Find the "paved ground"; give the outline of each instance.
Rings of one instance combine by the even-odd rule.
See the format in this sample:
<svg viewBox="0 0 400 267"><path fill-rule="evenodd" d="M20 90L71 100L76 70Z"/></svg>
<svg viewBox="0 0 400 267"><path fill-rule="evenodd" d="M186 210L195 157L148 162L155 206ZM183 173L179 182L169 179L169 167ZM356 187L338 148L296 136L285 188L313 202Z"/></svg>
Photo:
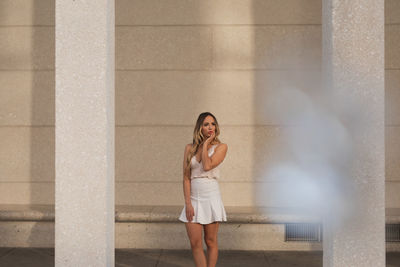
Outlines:
<svg viewBox="0 0 400 267"><path fill-rule="evenodd" d="M260 266L271 267L322 267L322 252L286 252L256 251L226 251L220 250L217 265L219 267L256 267ZM147 267L186 267L195 266L192 257L191 251L185 250L150 250L128 249L116 249L116 267L126 267L130 266ZM0 248L0 267L47 267L54 266L54 249L44 248ZM387 253L386 260L387 262L386 267L400 267L400 253Z"/></svg>

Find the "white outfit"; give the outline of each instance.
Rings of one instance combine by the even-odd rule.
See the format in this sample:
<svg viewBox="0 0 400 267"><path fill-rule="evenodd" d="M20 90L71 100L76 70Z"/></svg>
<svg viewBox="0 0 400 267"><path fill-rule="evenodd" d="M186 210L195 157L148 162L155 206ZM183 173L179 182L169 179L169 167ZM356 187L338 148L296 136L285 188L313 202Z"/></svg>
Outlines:
<svg viewBox="0 0 400 267"><path fill-rule="evenodd" d="M199 163L194 155L191 160L191 202L194 209L194 215L191 222L193 223L208 224L217 221L227 221L226 214L222 200L217 179L219 178L219 165L216 167L208 171L204 171L202 161ZM186 203L180 215L179 220L183 222L188 222L186 215ZM208 156L211 157L217 145L215 143L208 151Z"/></svg>

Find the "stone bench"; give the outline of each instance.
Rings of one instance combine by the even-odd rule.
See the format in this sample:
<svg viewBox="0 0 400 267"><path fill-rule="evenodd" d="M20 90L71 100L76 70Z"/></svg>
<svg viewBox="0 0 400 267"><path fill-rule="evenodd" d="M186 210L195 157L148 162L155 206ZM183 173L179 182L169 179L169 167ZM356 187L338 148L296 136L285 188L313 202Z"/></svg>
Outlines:
<svg viewBox="0 0 400 267"><path fill-rule="evenodd" d="M386 208L385 213L385 218L386 224L399 224L400 222L400 208Z"/></svg>
<svg viewBox="0 0 400 267"><path fill-rule="evenodd" d="M222 250L299 250L308 251L313 250L322 251L322 242L285 242L285 224L298 223L321 223L320 218L305 212L301 212L296 209L278 208L242 207L225 206L228 221L220 224L219 233L219 245ZM144 206L116 205L115 210L115 248L178 249L191 249L184 224L177 219L184 206ZM55 205L0 205L0 247L54 247L55 222ZM386 209L386 223L393 224L400 224L400 209ZM399 243L387 242L388 251L400 251Z"/></svg>
<svg viewBox="0 0 400 267"><path fill-rule="evenodd" d="M300 212L296 209L290 208L273 208L247 207L225 206L228 221L223 223L279 223L320 223L320 217ZM115 208L115 222L180 222L178 218L182 210L183 206L144 206L118 205ZM55 209L54 205L26 205L11 204L7 205L0 205L0 221L55 221Z"/></svg>
<svg viewBox="0 0 400 267"><path fill-rule="evenodd" d="M225 206L228 221L223 223L287 223L291 222L296 223L317 223L321 222L320 218L314 215L300 212L296 209L290 208L273 208L247 207ZM117 205L115 209L115 222L179 222L178 218L182 210L183 206L145 206ZM8 204L0 204L0 221L55 221L55 209L54 205L30 205ZM391 224L400 223L400 208L386 208L386 223Z"/></svg>

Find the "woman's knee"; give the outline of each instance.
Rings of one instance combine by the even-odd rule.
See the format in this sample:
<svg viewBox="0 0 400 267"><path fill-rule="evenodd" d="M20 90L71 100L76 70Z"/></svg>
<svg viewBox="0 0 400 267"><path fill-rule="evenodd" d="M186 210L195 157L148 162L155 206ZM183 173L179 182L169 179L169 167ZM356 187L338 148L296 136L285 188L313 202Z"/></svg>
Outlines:
<svg viewBox="0 0 400 267"><path fill-rule="evenodd" d="M208 248L209 247L217 247L217 237L209 237L205 236L205 242Z"/></svg>
<svg viewBox="0 0 400 267"><path fill-rule="evenodd" d="M201 238L192 238L190 241L191 248L194 249L199 249L201 248L202 250L202 242Z"/></svg>

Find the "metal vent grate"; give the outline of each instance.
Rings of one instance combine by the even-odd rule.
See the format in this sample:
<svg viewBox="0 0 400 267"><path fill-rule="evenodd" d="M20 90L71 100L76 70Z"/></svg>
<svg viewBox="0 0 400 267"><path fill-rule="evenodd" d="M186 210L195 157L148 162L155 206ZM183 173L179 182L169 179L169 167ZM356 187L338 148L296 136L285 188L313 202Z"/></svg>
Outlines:
<svg viewBox="0 0 400 267"><path fill-rule="evenodd" d="M322 240L322 225L318 223L286 223L285 226L285 241L308 241L321 242Z"/></svg>
<svg viewBox="0 0 400 267"><path fill-rule="evenodd" d="M386 224L386 242L400 242L400 224Z"/></svg>

